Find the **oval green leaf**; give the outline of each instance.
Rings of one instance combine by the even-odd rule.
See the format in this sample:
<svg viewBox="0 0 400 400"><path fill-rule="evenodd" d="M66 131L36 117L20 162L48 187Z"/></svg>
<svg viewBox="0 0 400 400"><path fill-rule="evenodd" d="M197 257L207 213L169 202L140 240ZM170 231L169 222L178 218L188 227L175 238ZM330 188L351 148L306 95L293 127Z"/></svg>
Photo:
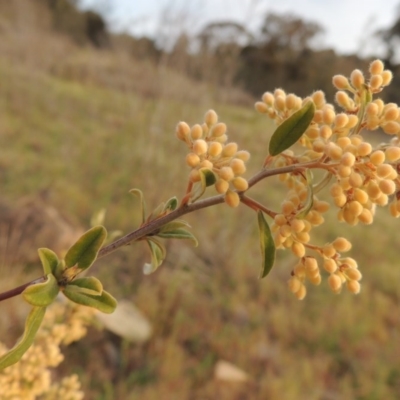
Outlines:
<svg viewBox="0 0 400 400"><path fill-rule="evenodd" d="M45 275L52 274L56 275L58 268L59 260L56 254L51 250L47 248L39 248L38 251L39 257L41 261Z"/></svg>
<svg viewBox="0 0 400 400"><path fill-rule="evenodd" d="M171 197L165 204L164 211L168 212L173 211L177 208L178 204L178 199L175 197Z"/></svg>
<svg viewBox="0 0 400 400"><path fill-rule="evenodd" d="M47 274L47 281L29 286L22 292L23 297L25 301L34 306L45 307L51 304L55 299L59 292L59 287L56 278L51 274Z"/></svg>
<svg viewBox="0 0 400 400"><path fill-rule="evenodd" d="M117 305L117 301L112 295L105 291L104 290L100 296L94 296L76 291L76 290L71 288L71 285L67 285L63 291L64 295L70 300L78 304L94 308L104 313L112 313L115 309Z"/></svg>
<svg viewBox="0 0 400 400"><path fill-rule="evenodd" d="M314 103L310 100L299 110L293 114L276 129L271 138L269 145L269 151L270 155L275 156L279 154L297 142L309 126L314 116L315 110Z"/></svg>
<svg viewBox="0 0 400 400"><path fill-rule="evenodd" d="M132 189L128 192L130 193L138 197L139 197L141 205L142 221L142 223L144 223L146 218L146 204L144 198L143 192L141 190L137 189Z"/></svg>
<svg viewBox="0 0 400 400"><path fill-rule="evenodd" d="M25 323L25 329L23 335L14 347L0 357L0 371L18 362L33 343L34 339L43 319L46 309L45 307L34 307L30 312Z"/></svg>
<svg viewBox="0 0 400 400"><path fill-rule="evenodd" d="M83 277L75 279L68 284L69 289L74 290L81 293L85 293L94 296L100 296L103 291L103 286L101 282L97 278L93 277Z"/></svg>
<svg viewBox="0 0 400 400"><path fill-rule="evenodd" d="M274 242L268 223L267 223L261 210L257 214L258 219L258 223L260 238L261 253L263 258L261 271L260 278L263 278L268 275L272 268L274 264L275 260L275 246Z"/></svg>
<svg viewBox="0 0 400 400"><path fill-rule="evenodd" d="M176 239L184 239L191 240L196 248L198 245L198 241L196 237L190 232L185 229L181 228L182 229L178 229L161 232L157 234L158 237Z"/></svg>
<svg viewBox="0 0 400 400"><path fill-rule="evenodd" d="M296 215L296 218L300 219L304 219L308 214L312 208L313 207L314 197L314 192L312 182L312 172L309 170L306 171L307 187L307 197L303 207Z"/></svg>
<svg viewBox="0 0 400 400"><path fill-rule="evenodd" d="M153 237L145 239L149 247L151 256L151 263L145 263L143 267L143 273L147 275L152 273L157 270L157 268L161 265L165 258L166 254L166 249L164 245Z"/></svg>
<svg viewBox="0 0 400 400"><path fill-rule="evenodd" d="M185 228L189 228L191 227L189 223L187 221L179 219L172 221L164 225L160 228L160 232L168 232L173 231L177 229Z"/></svg>
<svg viewBox="0 0 400 400"><path fill-rule="evenodd" d="M78 240L68 251L65 257L65 262L68 269L76 265L78 269L85 270L89 268L93 263L97 257L98 252L102 246L106 238L107 234L106 229L102 226L97 226L92 228L82 235Z"/></svg>

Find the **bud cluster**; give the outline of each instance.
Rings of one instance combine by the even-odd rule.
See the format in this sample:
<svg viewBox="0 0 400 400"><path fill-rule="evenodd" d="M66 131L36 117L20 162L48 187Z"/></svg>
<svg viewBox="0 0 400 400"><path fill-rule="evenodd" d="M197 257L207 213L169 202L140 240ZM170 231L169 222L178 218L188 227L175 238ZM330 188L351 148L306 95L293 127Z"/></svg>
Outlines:
<svg viewBox="0 0 400 400"><path fill-rule="evenodd" d="M338 252L344 250L335 249L334 244L326 245L321 248L310 244L310 230L324 221L321 212L316 209L320 203L314 193L313 204L304 216L305 202L311 186L318 188L330 183L329 191L333 202L338 209L337 220L353 225L360 223L369 224L373 222L376 206L386 206L393 195L389 210L394 217L400 217L400 181L398 175L400 171L400 110L396 103L385 104L381 99L373 99L374 94L378 93L392 81L392 73L384 68L383 62L376 60L370 64L368 79L360 70L354 70L348 78L342 75L333 76L333 84L338 90L335 97L336 103L344 110L337 112L332 104L327 103L323 92L317 91L307 98L302 99L292 94L287 94L281 89L264 93L262 100L255 105L258 112L268 115L278 126L304 105L306 101L313 100L315 107L315 113L312 121L297 143L305 149L300 155L289 149L270 159L267 167L274 168L306 164L303 168L317 168L325 170L326 175L321 182L312 185L297 171L279 175L279 179L287 185L288 191L281 207L281 212L276 215L271 228L277 248L289 248L300 260L296 266L289 282L290 290L300 299L304 298L306 291L304 284L306 278L313 283L320 283L319 267L312 269L310 265L317 266L316 261L305 253L307 248L317 252L324 258L324 268L330 275L328 279L329 286L335 293L339 292L344 283L352 293L358 293L360 289L359 281L361 277L354 260L349 258L341 259ZM390 142L374 148L361 134L364 129L372 131L378 129L393 137ZM298 199L293 201L295 193ZM329 207L324 204L324 209Z"/></svg>
<svg viewBox="0 0 400 400"><path fill-rule="evenodd" d="M225 194L225 200L228 205L232 207L238 206L240 199L238 193L247 190L248 186L247 180L242 176L246 170L246 163L250 157L250 153L246 151L238 149L237 143L233 142L228 142L227 129L226 125L222 122L218 122L218 117L215 111L209 110L205 115L204 122L202 125L196 124L191 127L185 122L179 122L176 129L176 134L179 139L187 144L189 151L186 157L186 163L191 169L189 177L190 182L195 183L201 181L200 172L203 168L210 171L216 176L215 188L219 194Z"/></svg>

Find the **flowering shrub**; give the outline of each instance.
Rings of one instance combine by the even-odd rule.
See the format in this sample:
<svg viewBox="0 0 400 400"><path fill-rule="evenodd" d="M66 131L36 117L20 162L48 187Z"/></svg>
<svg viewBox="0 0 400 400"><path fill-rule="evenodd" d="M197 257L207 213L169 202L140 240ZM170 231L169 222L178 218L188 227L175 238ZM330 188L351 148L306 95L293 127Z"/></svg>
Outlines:
<svg viewBox="0 0 400 400"><path fill-rule="evenodd" d="M324 223L324 214L334 205L338 221L351 225L373 223L376 207L388 206L391 216L400 216L400 182L398 176L400 161L400 110L395 103L386 104L376 96L392 80L392 75L378 59L371 63L367 79L360 70L353 71L349 79L341 75L333 76L333 84L338 90L335 97L339 110L327 102L323 92L317 91L303 99L280 89L265 93L256 105L256 110L275 121L277 127L270 140L268 152L264 148L266 159L259 172L249 179L244 178L250 153L228 139L227 128L213 109L206 112L203 123L190 126L184 122L179 122L176 129L176 137L187 146L186 165L190 168L186 190L180 201L174 196L147 215L143 192L132 188L131 193L139 197L142 210L142 222L139 228L105 246L106 230L101 224L89 230L68 250L64 259L60 259L51 249L39 249L39 255L43 266L44 276L0 295L0 301L19 294L33 307L26 323L25 333L16 346L0 357L0 369L11 366L31 353L35 347L29 349L45 315L46 308L50 306L61 291L72 302L112 313L117 303L96 277L77 277L84 271L88 270L97 258L103 257L121 247L140 240L147 243L151 257L144 267L144 273L153 273L166 258L166 249L161 239L175 238L191 240L197 246L197 240L189 230L189 225L179 217L194 211L223 203L235 208L242 203L256 212L259 230L262 261L260 277L265 277L274 265L276 249L288 249L298 258L288 280L289 290L300 300L306 296L308 283L318 286L322 281L322 270L326 271L328 287L335 293L339 293L344 286L352 293L359 294L361 276L357 262L348 255L352 244L343 236L321 246L312 243L312 229ZM287 188L279 208L274 210L247 195L253 186L275 175ZM363 132L378 129L391 136L390 141L375 146L363 137ZM332 202L323 201L318 196L322 190L329 192ZM218 193L209 197L203 197L210 186Z"/></svg>

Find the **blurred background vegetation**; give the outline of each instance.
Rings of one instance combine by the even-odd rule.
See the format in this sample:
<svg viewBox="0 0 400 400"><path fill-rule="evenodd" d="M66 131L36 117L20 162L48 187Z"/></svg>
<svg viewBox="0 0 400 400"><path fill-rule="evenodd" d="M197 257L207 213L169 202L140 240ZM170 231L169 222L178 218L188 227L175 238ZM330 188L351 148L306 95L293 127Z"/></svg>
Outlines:
<svg viewBox="0 0 400 400"><path fill-rule="evenodd" d="M243 25L225 20L208 24L195 37L182 33L167 51L150 38L110 33L103 17L94 11L79 11L76 2L64 0L0 0L0 227L0 290L5 290L42 274L35 251L39 247L49 247L62 252L83 229L88 229L92 213L107 208L107 229L122 229L125 233L137 228L140 218L137 201L127 193L133 187L143 190L150 210L173 195L183 196L187 172L183 164L186 151L173 135L176 122L201 123L204 112L213 107L228 125L230 138L252 153L248 177L261 166L273 126L253 110L252 103L265 91L279 87L303 96L322 88L331 102L333 98L332 76L337 73L348 74L355 68L366 70L370 60L355 55L337 55L333 49L314 50L309 44L324 28L317 23L291 15L267 14L258 35L250 34ZM117 297L133 301L153 325L153 335L145 344L131 343L109 332L91 328L87 338L64 349L66 361L54 371L55 379L74 372L79 374L87 399L194 399L244 399L371 400L399 398L400 391L400 291L398 221L391 219L386 210L379 210L374 226L350 228L335 222L334 210L315 236L319 245L341 234L353 240L352 256L357 259L364 276L361 295L331 294L325 281L319 288L311 288L305 300L299 303L286 288L293 260L290 255L279 251L276 268L266 280L257 280L260 261L255 215L244 207L232 210L222 205L187 216L200 243L198 249L177 241L167 243L168 255L164 265L153 275L143 277L142 266L149 256L140 242L99 261L94 268L107 289ZM392 85L383 95L386 101L400 102L396 47L400 34L400 18L394 25L375 34L387 51L385 63L396 74ZM20 333L26 309L19 298L0 303L0 339L10 345ZM277 181L271 180L251 189L254 196L277 206L284 192ZM225 382L215 375L215 365L224 359L248 374L246 382ZM371 141L382 141L380 133L373 133Z"/></svg>

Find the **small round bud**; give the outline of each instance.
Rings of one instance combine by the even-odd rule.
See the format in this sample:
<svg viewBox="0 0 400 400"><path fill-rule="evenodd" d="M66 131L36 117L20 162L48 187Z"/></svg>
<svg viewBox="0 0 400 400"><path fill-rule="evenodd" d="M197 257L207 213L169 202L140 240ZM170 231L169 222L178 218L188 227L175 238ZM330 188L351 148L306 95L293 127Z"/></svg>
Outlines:
<svg viewBox="0 0 400 400"><path fill-rule="evenodd" d="M349 181L350 185L354 188L358 188L362 186L363 184L363 177L358 173L353 171L350 175L349 177Z"/></svg>
<svg viewBox="0 0 400 400"><path fill-rule="evenodd" d="M188 136L190 132L190 128L188 124L185 122L182 121L178 123L176 129L176 134L178 138L179 139L184 141Z"/></svg>
<svg viewBox="0 0 400 400"><path fill-rule="evenodd" d="M288 215L294 212L296 208L293 202L292 202L288 200L283 201L283 202L281 207L283 214Z"/></svg>
<svg viewBox="0 0 400 400"><path fill-rule="evenodd" d="M200 168L205 168L211 170L213 169L213 163L208 160L204 160L199 164Z"/></svg>
<svg viewBox="0 0 400 400"><path fill-rule="evenodd" d="M298 232L296 233L303 231L303 230L305 226L304 221L299 219L293 219L290 223L291 227L293 231L294 232Z"/></svg>
<svg viewBox="0 0 400 400"><path fill-rule="evenodd" d="M302 284L300 288L295 294L295 296L296 296L298 300L303 300L305 297L307 292L306 288L304 284Z"/></svg>
<svg viewBox="0 0 400 400"><path fill-rule="evenodd" d="M393 76L392 72L388 70L384 70L381 75L383 80L382 85L383 86L387 86L391 83Z"/></svg>
<svg viewBox="0 0 400 400"><path fill-rule="evenodd" d="M349 280L346 285L348 290L352 293L354 294L358 294L360 291L361 287L359 282L354 280Z"/></svg>
<svg viewBox="0 0 400 400"><path fill-rule="evenodd" d="M323 123L330 125L332 124L335 118L335 113L333 109L329 107L324 107L322 115Z"/></svg>
<svg viewBox="0 0 400 400"><path fill-rule="evenodd" d="M265 92L262 97L262 101L265 103L270 106L273 106L275 99L272 93L268 92Z"/></svg>
<svg viewBox="0 0 400 400"><path fill-rule="evenodd" d="M358 201L361 204L365 204L367 203L369 199L368 195L364 190L357 188L356 187L353 194L354 200Z"/></svg>
<svg viewBox="0 0 400 400"><path fill-rule="evenodd" d="M338 196L343 194L343 189L338 183L334 183L330 188L330 194L334 197Z"/></svg>
<svg viewBox="0 0 400 400"><path fill-rule="evenodd" d="M225 201L229 206L233 208L238 206L240 202L240 198L237 192L231 191L232 190L228 190L225 195Z"/></svg>
<svg viewBox="0 0 400 400"><path fill-rule="evenodd" d="M208 152L209 156L213 157L217 157L221 154L222 150L222 144L218 142L210 142L209 145Z"/></svg>
<svg viewBox="0 0 400 400"><path fill-rule="evenodd" d="M216 142L223 143L227 142L228 138L229 137L225 134L222 135L217 137L214 137L214 139Z"/></svg>
<svg viewBox="0 0 400 400"><path fill-rule="evenodd" d="M370 143L366 142L361 142L357 147L357 152L359 156L364 157L370 154L372 150L372 147Z"/></svg>
<svg viewBox="0 0 400 400"><path fill-rule="evenodd" d="M286 217L282 214L278 214L274 217L274 221L276 225L281 226L287 223L287 221Z"/></svg>
<svg viewBox="0 0 400 400"><path fill-rule="evenodd" d="M374 165L378 165L383 163L385 160L385 154L384 152L380 150L375 150L370 156L370 160Z"/></svg>
<svg viewBox="0 0 400 400"><path fill-rule="evenodd" d="M230 162L230 166L232 169L235 175L239 175L243 174L246 170L246 167L243 161L243 160L235 158Z"/></svg>
<svg viewBox="0 0 400 400"><path fill-rule="evenodd" d="M256 111L262 114L267 114L269 110L269 109L268 105L263 102L258 101L258 102L255 103L255 107Z"/></svg>
<svg viewBox="0 0 400 400"><path fill-rule="evenodd" d="M302 285L301 281L295 276L294 276L290 278L288 282L289 290L293 293L294 293L298 292Z"/></svg>
<svg viewBox="0 0 400 400"><path fill-rule="evenodd" d="M204 122L209 126L215 125L218 121L218 116L216 112L213 110L211 109L207 111L204 117Z"/></svg>
<svg viewBox="0 0 400 400"><path fill-rule="evenodd" d="M305 254L305 248L303 244L298 242L293 242L291 249L295 256L299 257L300 258L304 256Z"/></svg>
<svg viewBox="0 0 400 400"><path fill-rule="evenodd" d="M280 96L280 95L275 97L275 106L276 110L280 111L284 111L286 108L285 96Z"/></svg>
<svg viewBox="0 0 400 400"><path fill-rule="evenodd" d="M202 155L206 153L208 148L208 145L206 141L202 139L197 139L193 144L193 152L198 155Z"/></svg>
<svg viewBox="0 0 400 400"><path fill-rule="evenodd" d="M345 109L349 109L352 108L353 104L353 101L352 101L347 93L343 91L338 91L335 95L335 99L339 106L340 106Z"/></svg>
<svg viewBox="0 0 400 400"><path fill-rule="evenodd" d="M322 107L325 103L325 95L323 91L319 90L315 92L314 92L311 97L317 108L318 108Z"/></svg>
<svg viewBox="0 0 400 400"><path fill-rule="evenodd" d="M352 172L352 168L348 166L340 165L337 170L339 176L343 178L345 177L349 177L350 176Z"/></svg>
<svg viewBox="0 0 400 400"><path fill-rule="evenodd" d="M339 237L335 239L332 244L336 251L341 252L346 252L350 250L352 246L350 242L346 239L342 237Z"/></svg>
<svg viewBox="0 0 400 400"><path fill-rule="evenodd" d="M393 120L397 120L400 114L399 109L397 105L393 103L388 103L384 108L384 119L387 121Z"/></svg>
<svg viewBox="0 0 400 400"><path fill-rule="evenodd" d="M222 150L221 156L224 157L232 157L236 154L238 147L237 143L232 142L225 145Z"/></svg>
<svg viewBox="0 0 400 400"><path fill-rule="evenodd" d="M393 146L386 148L385 153L386 159L390 162L395 162L399 160L400 158L400 147L396 147Z"/></svg>
<svg viewBox="0 0 400 400"><path fill-rule="evenodd" d="M390 195L394 193L396 189L396 185L395 184L392 180L384 179L380 181L378 185L379 185L380 190L386 195Z"/></svg>
<svg viewBox="0 0 400 400"><path fill-rule="evenodd" d="M307 272L309 272L313 271L318 270L318 265L317 260L313 257L305 257L304 261L304 265Z"/></svg>
<svg viewBox="0 0 400 400"><path fill-rule="evenodd" d="M186 157L186 162L188 166L193 168L200 164L200 159L198 155L194 153L188 153Z"/></svg>
<svg viewBox="0 0 400 400"><path fill-rule="evenodd" d="M322 279L320 274L319 273L313 276L308 277L309 281L313 284L315 285L319 285L321 283Z"/></svg>
<svg viewBox="0 0 400 400"><path fill-rule="evenodd" d="M327 259L325 259L324 262L323 266L326 271L331 274L335 272L337 269L337 265L335 261L333 259L329 258Z"/></svg>
<svg viewBox="0 0 400 400"><path fill-rule="evenodd" d="M353 154L349 152L345 152L342 156L340 163L345 166L353 166L355 162L355 158L354 154Z"/></svg>
<svg viewBox="0 0 400 400"><path fill-rule="evenodd" d="M341 195L333 197L334 204L338 207L342 207L346 204L347 200L347 198L345 194L341 194Z"/></svg>
<svg viewBox="0 0 400 400"><path fill-rule="evenodd" d="M339 113L341 114L337 114L335 118L335 127L338 129L344 128L347 124L349 120L349 117L344 113Z"/></svg>
<svg viewBox="0 0 400 400"><path fill-rule="evenodd" d="M378 185L375 181L370 181L366 189L367 194L368 194L371 199L377 199L381 194L382 193Z"/></svg>
<svg viewBox="0 0 400 400"><path fill-rule="evenodd" d="M357 280L355 281L361 280L362 276L362 275L358 269L351 268L347 268L344 272L345 275L348 279L353 280Z"/></svg>
<svg viewBox="0 0 400 400"><path fill-rule="evenodd" d="M293 94L289 94L286 98L286 108L290 110L290 109L294 109L296 108L298 103L297 100L297 96L296 96Z"/></svg>
<svg viewBox="0 0 400 400"><path fill-rule="evenodd" d="M373 215L369 209L364 208L362 212L358 217L359 221L367 225L371 224L373 221Z"/></svg>
<svg viewBox="0 0 400 400"><path fill-rule="evenodd" d="M250 159L250 153L248 151L242 150L237 152L235 157L246 162Z"/></svg>
<svg viewBox="0 0 400 400"><path fill-rule="evenodd" d="M230 181L233 179L235 174L234 173L231 167L226 166L221 168L218 174L219 174L220 178L224 180L229 182Z"/></svg>
<svg viewBox="0 0 400 400"><path fill-rule="evenodd" d="M348 89L350 85L348 80L345 76L341 75L336 75L332 77L332 82L335 87L340 90L344 90Z"/></svg>
<svg viewBox="0 0 400 400"><path fill-rule="evenodd" d="M342 285L342 281L340 277L336 274L331 274L328 279L328 283L330 287L333 292L338 293L340 290Z"/></svg>
<svg viewBox="0 0 400 400"><path fill-rule="evenodd" d="M192 126L190 135L191 135L192 140L196 140L201 138L203 134L203 130L201 126L202 125L196 124L193 126Z"/></svg>
<svg viewBox="0 0 400 400"><path fill-rule="evenodd" d="M329 125L324 125L320 127L320 137L324 139L329 139L332 135L332 130Z"/></svg>
<svg viewBox="0 0 400 400"><path fill-rule="evenodd" d="M218 123L212 127L210 136L213 137L219 137L224 136L227 130L227 127L225 123Z"/></svg>
<svg viewBox="0 0 400 400"><path fill-rule="evenodd" d="M379 113L379 108L377 104L373 102L372 102L368 104L366 108L366 112L367 116L371 117L373 116L377 116Z"/></svg>
<svg viewBox="0 0 400 400"><path fill-rule="evenodd" d="M248 189L248 184L247 180L242 177L235 177L232 181L233 186L239 191L244 191Z"/></svg>
<svg viewBox="0 0 400 400"><path fill-rule="evenodd" d="M349 120L346 126L346 128L348 128L350 129L356 126L358 122L358 117L355 115L349 115Z"/></svg>
<svg viewBox="0 0 400 400"><path fill-rule="evenodd" d="M365 82L365 79L363 74L360 70L356 69L354 70L353 70L350 76L351 83L353 86L354 87L360 90Z"/></svg>
<svg viewBox="0 0 400 400"><path fill-rule="evenodd" d="M220 179L218 179L215 184L216 191L221 194L222 194L226 193L229 188L229 184L226 180Z"/></svg>
<svg viewBox="0 0 400 400"><path fill-rule="evenodd" d="M388 121L388 122L381 125L384 132L391 135L398 134L400 131L400 125L398 122L392 121Z"/></svg>
<svg viewBox="0 0 400 400"><path fill-rule="evenodd" d="M378 59L372 61L369 67L369 71L371 74L372 75L378 75L382 73L384 69L384 65L382 61Z"/></svg>
<svg viewBox="0 0 400 400"><path fill-rule="evenodd" d="M372 90L377 90L381 88L383 81L383 79L381 75L373 75L370 80L369 83L370 86Z"/></svg>
<svg viewBox="0 0 400 400"><path fill-rule="evenodd" d="M389 164L385 164L385 163L377 166L376 171L377 176L381 178L386 178L391 175L394 170L392 166ZM386 156L386 151L385 154Z"/></svg>
<svg viewBox="0 0 400 400"><path fill-rule="evenodd" d="M189 180L194 183L200 181L201 179L199 171L197 169L193 169L190 173L189 176Z"/></svg>

